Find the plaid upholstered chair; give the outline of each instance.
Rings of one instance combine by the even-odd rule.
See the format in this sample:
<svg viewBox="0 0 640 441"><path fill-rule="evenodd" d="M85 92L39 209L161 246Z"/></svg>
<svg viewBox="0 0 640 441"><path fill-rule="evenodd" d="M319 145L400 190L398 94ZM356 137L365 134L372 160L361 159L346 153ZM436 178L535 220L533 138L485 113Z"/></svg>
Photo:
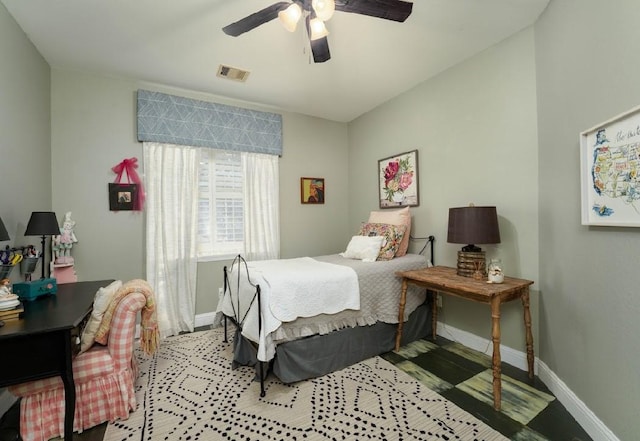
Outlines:
<svg viewBox="0 0 640 441"><path fill-rule="evenodd" d="M75 357L73 361L73 370L76 392L76 403L74 423L74 431L79 432L104 422L128 418L129 412L135 410L136 402L134 386L137 373L137 366L133 352L137 313L147 304L147 298L140 292L131 292L122 297L113 311L106 346L94 344L91 348ZM9 387L14 395L21 397L20 410L20 432L24 441L45 441L58 436L62 436L64 432L64 415L65 407L63 383L59 376Z"/></svg>

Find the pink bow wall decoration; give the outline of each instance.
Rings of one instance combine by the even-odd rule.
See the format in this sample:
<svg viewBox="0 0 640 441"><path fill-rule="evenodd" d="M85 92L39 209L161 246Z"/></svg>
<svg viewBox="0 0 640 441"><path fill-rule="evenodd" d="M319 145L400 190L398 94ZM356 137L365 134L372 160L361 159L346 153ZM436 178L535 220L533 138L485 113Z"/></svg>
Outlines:
<svg viewBox="0 0 640 441"><path fill-rule="evenodd" d="M138 167L138 159L135 157L124 160L112 168L112 170L117 176L113 183L123 183L122 180L123 175L126 174L128 183L136 184L137 190L134 195L133 205L133 209L140 212L144 207L145 194L142 181L136 171Z"/></svg>

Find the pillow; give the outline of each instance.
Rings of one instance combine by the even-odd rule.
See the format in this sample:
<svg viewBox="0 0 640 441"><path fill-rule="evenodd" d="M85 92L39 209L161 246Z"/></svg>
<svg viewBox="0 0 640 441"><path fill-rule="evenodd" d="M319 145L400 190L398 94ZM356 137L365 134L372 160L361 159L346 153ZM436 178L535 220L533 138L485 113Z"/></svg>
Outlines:
<svg viewBox="0 0 640 441"><path fill-rule="evenodd" d="M80 353L87 351L93 344L95 340L95 336L103 317L111 301L117 292L122 286L122 281L118 280L105 287L101 287L96 293L93 304L93 309L90 317L81 335L81 344Z"/></svg>
<svg viewBox="0 0 640 441"><path fill-rule="evenodd" d="M367 223L362 225L359 235L364 236L384 236L384 240L378 256L377 260L391 260L396 254L407 226L401 225L395 225L379 223Z"/></svg>
<svg viewBox="0 0 640 441"><path fill-rule="evenodd" d="M404 256L407 252L410 237L411 223L411 214L408 207L399 210L375 211L371 211L368 223L379 223L397 225L405 225L406 229L404 235L397 252L394 256L399 257Z"/></svg>
<svg viewBox="0 0 640 441"><path fill-rule="evenodd" d="M347 247L346 251L339 254L343 257L351 259L358 259L364 262L372 262L376 261L385 238L382 236L353 236Z"/></svg>

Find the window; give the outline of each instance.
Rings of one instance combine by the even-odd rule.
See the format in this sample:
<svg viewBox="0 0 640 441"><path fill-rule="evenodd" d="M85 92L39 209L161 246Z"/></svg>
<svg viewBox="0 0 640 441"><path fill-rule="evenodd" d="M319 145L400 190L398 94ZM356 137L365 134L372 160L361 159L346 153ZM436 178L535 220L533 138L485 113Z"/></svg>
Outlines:
<svg viewBox="0 0 640 441"><path fill-rule="evenodd" d="M242 253L244 249L244 222L243 183L241 157L240 153L203 148L200 149L198 211L198 255L199 259L226 257Z"/></svg>

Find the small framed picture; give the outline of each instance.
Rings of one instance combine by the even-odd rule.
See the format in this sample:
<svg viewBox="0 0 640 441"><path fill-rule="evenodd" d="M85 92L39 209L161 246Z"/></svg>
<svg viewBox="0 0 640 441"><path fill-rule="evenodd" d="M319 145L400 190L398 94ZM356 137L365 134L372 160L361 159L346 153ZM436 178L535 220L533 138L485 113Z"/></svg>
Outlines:
<svg viewBox="0 0 640 441"><path fill-rule="evenodd" d="M110 211L117 211L134 210L134 203L137 191L137 184L109 183L109 203Z"/></svg>
<svg viewBox="0 0 640 441"><path fill-rule="evenodd" d="M301 193L301 204L324 204L325 200L325 185L324 178L302 177L300 181Z"/></svg>

